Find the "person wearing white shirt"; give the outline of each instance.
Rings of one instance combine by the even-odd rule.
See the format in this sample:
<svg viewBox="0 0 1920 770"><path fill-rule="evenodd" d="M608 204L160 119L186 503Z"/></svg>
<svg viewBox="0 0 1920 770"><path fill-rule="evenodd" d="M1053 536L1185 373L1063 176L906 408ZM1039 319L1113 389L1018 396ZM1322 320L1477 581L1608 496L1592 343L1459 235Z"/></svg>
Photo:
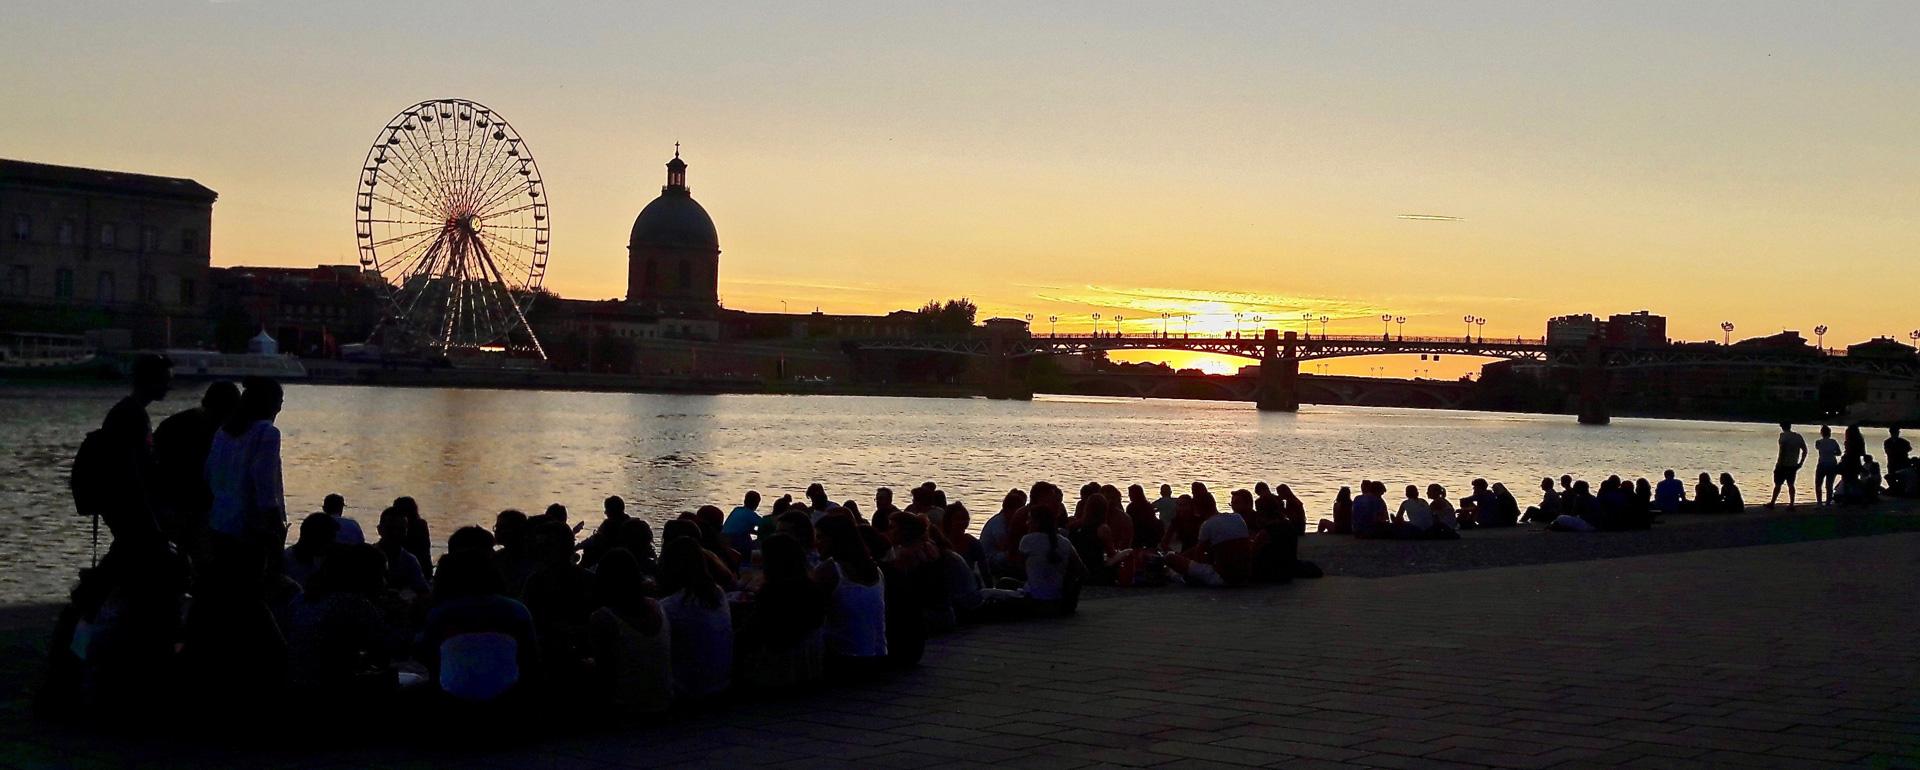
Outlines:
<svg viewBox="0 0 1920 770"><path fill-rule="evenodd" d="M283 405L283 393L278 383L266 378L249 378L235 412L215 435L210 448L205 471L213 496L209 525L215 536L230 543L266 555L270 563L277 558L283 548L287 529L281 468L280 433L273 422Z"/></svg>
<svg viewBox="0 0 1920 770"><path fill-rule="evenodd" d="M1421 498L1417 486L1408 484L1405 488L1405 498L1400 505L1395 516L1396 522L1410 524L1415 530L1424 533L1432 529L1434 522L1432 510L1428 503Z"/></svg>
<svg viewBox="0 0 1920 770"><path fill-rule="evenodd" d="M365 542L364 533L360 524L352 518L344 514L344 498L338 494L329 494L323 500L322 511L332 517L339 526L335 538L336 544L347 545L361 544Z"/></svg>

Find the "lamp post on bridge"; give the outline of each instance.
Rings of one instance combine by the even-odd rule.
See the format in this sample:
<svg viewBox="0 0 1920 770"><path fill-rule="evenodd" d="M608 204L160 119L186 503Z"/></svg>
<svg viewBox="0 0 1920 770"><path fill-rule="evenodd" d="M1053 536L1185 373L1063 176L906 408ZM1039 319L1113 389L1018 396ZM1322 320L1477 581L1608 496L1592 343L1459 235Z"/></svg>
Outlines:
<svg viewBox="0 0 1920 770"><path fill-rule="evenodd" d="M1327 325L1329 320L1329 317L1325 315L1321 315L1318 319L1322 328L1322 339L1324 340L1327 335Z"/></svg>
<svg viewBox="0 0 1920 770"><path fill-rule="evenodd" d="M1162 312L1163 326L1163 331L1162 338L1164 339L1169 337L1168 327L1170 320L1170 313L1166 312Z"/></svg>
<svg viewBox="0 0 1920 770"><path fill-rule="evenodd" d="M1723 321L1720 326L1723 331L1723 345L1730 345L1730 336L1735 327L1733 323L1729 321Z"/></svg>
<svg viewBox="0 0 1920 770"><path fill-rule="evenodd" d="M1408 319L1403 315L1395 317L1395 321L1398 327L1398 340L1404 342L1404 325Z"/></svg>
<svg viewBox="0 0 1920 770"><path fill-rule="evenodd" d="M1024 314L1024 319L1028 326L1030 333L1032 323L1035 318L1034 314L1030 313Z"/></svg>
<svg viewBox="0 0 1920 770"><path fill-rule="evenodd" d="M1189 314L1183 314L1183 321L1184 327L1183 334L1190 339L1191 335L1191 322L1192 314L1188 313Z"/></svg>
<svg viewBox="0 0 1920 770"><path fill-rule="evenodd" d="M1256 327L1256 332L1257 336L1264 333L1264 325L1263 327L1264 317L1255 314L1251 319Z"/></svg>
<svg viewBox="0 0 1920 770"><path fill-rule="evenodd" d="M1483 317L1475 317L1475 323L1479 328L1478 342L1484 343L1484 326L1488 320Z"/></svg>
<svg viewBox="0 0 1920 770"><path fill-rule="evenodd" d="M1917 348L1920 348L1920 329L1910 331L1909 336L1910 340L1912 340Z"/></svg>
<svg viewBox="0 0 1920 770"><path fill-rule="evenodd" d="M1313 313L1309 311L1305 311L1300 315L1303 322L1303 336L1311 338L1311 324L1314 317Z"/></svg>
<svg viewBox="0 0 1920 770"><path fill-rule="evenodd" d="M1123 316L1117 314L1114 316L1115 324L1115 336L1118 337L1123 336L1123 330L1122 323L1124 319Z"/></svg>
<svg viewBox="0 0 1920 770"><path fill-rule="evenodd" d="M1093 332L1094 337L1099 337L1099 322L1101 318L1101 314L1096 312L1091 315L1094 327Z"/></svg>
<svg viewBox="0 0 1920 770"><path fill-rule="evenodd" d="M1390 325L1394 317L1392 314L1382 314L1379 319L1383 322L1383 341L1390 341Z"/></svg>
<svg viewBox="0 0 1920 770"><path fill-rule="evenodd" d="M1237 338L1241 335L1241 321L1243 317L1243 313L1239 312L1234 312L1235 326L1234 336Z"/></svg>
<svg viewBox="0 0 1920 770"><path fill-rule="evenodd" d="M1050 315L1048 318L1050 325L1049 337L1057 336L1057 327L1058 315Z"/></svg>
<svg viewBox="0 0 1920 770"><path fill-rule="evenodd" d="M1823 352L1825 351L1824 344L1824 335L1828 330L1827 325L1821 324L1813 328L1816 334L1816 347Z"/></svg>
<svg viewBox="0 0 1920 770"><path fill-rule="evenodd" d="M1475 320L1475 316L1469 314L1463 317L1463 321L1466 326L1466 330L1465 341L1469 343L1473 343L1473 325Z"/></svg>

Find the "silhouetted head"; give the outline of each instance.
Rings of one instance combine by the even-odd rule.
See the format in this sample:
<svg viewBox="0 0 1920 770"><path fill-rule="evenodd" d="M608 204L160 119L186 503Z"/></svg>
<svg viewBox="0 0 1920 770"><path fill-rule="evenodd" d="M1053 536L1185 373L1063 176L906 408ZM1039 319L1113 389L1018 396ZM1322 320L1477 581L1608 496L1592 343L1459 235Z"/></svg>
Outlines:
<svg viewBox="0 0 1920 770"><path fill-rule="evenodd" d="M130 372L132 393L135 397L149 401L162 400L170 390L172 382L172 361L163 355L149 354L139 356L133 361Z"/></svg>
<svg viewBox="0 0 1920 770"><path fill-rule="evenodd" d="M809 550L814 548L816 539L815 528L809 515L802 511L788 511L779 516L776 521L776 533L789 536Z"/></svg>
<svg viewBox="0 0 1920 770"><path fill-rule="evenodd" d="M920 514L903 514L892 518L892 538L894 543L903 546L910 546L917 545L926 540L928 529L928 520Z"/></svg>
<svg viewBox="0 0 1920 770"><path fill-rule="evenodd" d="M1570 474L1564 474L1559 479L1560 483L1563 488L1571 489L1573 485L1573 480Z"/></svg>
<svg viewBox="0 0 1920 770"><path fill-rule="evenodd" d="M1339 488L1336 498L1336 504L1351 503L1352 495L1352 489L1346 485Z"/></svg>
<svg viewBox="0 0 1920 770"><path fill-rule="evenodd" d="M1488 487L1488 482L1483 478L1476 478L1471 483L1472 488L1477 491L1485 491Z"/></svg>
<svg viewBox="0 0 1920 770"><path fill-rule="evenodd" d="M1550 478L1543 478L1540 487L1546 491L1552 491L1554 488L1554 481Z"/></svg>
<svg viewBox="0 0 1920 770"><path fill-rule="evenodd" d="M743 496L743 506L749 509L756 509L761 502L761 495L756 491L750 490Z"/></svg>
<svg viewBox="0 0 1920 770"><path fill-rule="evenodd" d="M725 514L716 506L710 505L702 505L695 511L695 518L703 530L710 528L717 532L724 527Z"/></svg>
<svg viewBox="0 0 1920 770"><path fill-rule="evenodd" d="M1003 501L1000 512L1009 513L1023 506L1027 505L1028 499L1026 492L1018 489L1010 489L1007 494L1003 497Z"/></svg>
<svg viewBox="0 0 1920 770"><path fill-rule="evenodd" d="M495 544L495 535L482 527L470 525L456 529L449 537L447 543L447 553L473 551L491 553Z"/></svg>
<svg viewBox="0 0 1920 770"><path fill-rule="evenodd" d="M957 542L958 538L966 533L970 524L970 512L965 505L958 501L947 506L941 521L941 532L951 542Z"/></svg>
<svg viewBox="0 0 1920 770"><path fill-rule="evenodd" d="M397 498L392 502L392 507L399 509L411 519L419 517L419 507L416 500L409 496L402 496Z"/></svg>
<svg viewBox="0 0 1920 770"><path fill-rule="evenodd" d="M1589 483L1583 480L1575 483L1573 489L1577 493L1584 495L1591 493Z"/></svg>
<svg viewBox="0 0 1920 770"><path fill-rule="evenodd" d="M201 410L217 424L225 421L237 406L241 395L239 387L230 381L221 380L211 383L203 394L201 401Z"/></svg>
<svg viewBox="0 0 1920 770"><path fill-rule="evenodd" d="M887 487L881 487L876 490L875 497L875 501L877 510L883 510L892 505L893 495L893 491Z"/></svg>
<svg viewBox="0 0 1920 770"><path fill-rule="evenodd" d="M1265 497L1272 494L1271 489L1267 483L1268 482L1260 481L1254 485L1253 494L1257 497Z"/></svg>
<svg viewBox="0 0 1920 770"><path fill-rule="evenodd" d="M614 548L602 556L597 563L592 594L600 605L634 613L644 606L646 599L645 580L636 555L624 548Z"/></svg>
<svg viewBox="0 0 1920 770"><path fill-rule="evenodd" d="M453 599L497 595L505 592L505 584L489 555L476 552L450 553L440 559L433 581L433 597L436 604Z"/></svg>
<svg viewBox="0 0 1920 770"><path fill-rule="evenodd" d="M774 533L760 543L763 575L768 583L791 582L804 582L808 580L806 554L811 545L803 546L799 540L785 533Z"/></svg>
<svg viewBox="0 0 1920 770"><path fill-rule="evenodd" d="M824 508L830 503L822 485L818 483L813 483L808 486L805 493L809 501L817 508Z"/></svg>
<svg viewBox="0 0 1920 770"><path fill-rule="evenodd" d="M1160 486L1160 496L1163 497L1172 497L1172 489L1170 484L1164 483Z"/></svg>
<svg viewBox="0 0 1920 770"><path fill-rule="evenodd" d="M1404 492L1407 499L1419 499L1420 496L1419 491L1416 485L1409 484L1405 486Z"/></svg>
<svg viewBox="0 0 1920 770"><path fill-rule="evenodd" d="M343 496L336 494L328 494L323 499L322 512L335 516L343 515L345 502Z"/></svg>
<svg viewBox="0 0 1920 770"><path fill-rule="evenodd" d="M330 551L311 581L310 591L347 593L371 598L385 588L388 562L377 547L362 543L336 546Z"/></svg>
<svg viewBox="0 0 1920 770"><path fill-rule="evenodd" d="M313 513L302 519L297 540L292 549L296 557L306 562L311 563L325 556L328 549L333 543L339 530L339 523L334 517L325 513Z"/></svg>
<svg viewBox="0 0 1920 770"><path fill-rule="evenodd" d="M1134 484L1129 486L1127 491L1129 503L1142 503L1147 502L1144 488L1139 484Z"/></svg>
<svg viewBox="0 0 1920 770"><path fill-rule="evenodd" d="M1664 471L1664 478L1669 479L1673 479L1677 476L1673 469L1668 469Z"/></svg>
<svg viewBox="0 0 1920 770"><path fill-rule="evenodd" d="M1734 485L1734 480L1730 473L1722 472L1719 477L1720 482L1723 487L1730 487Z"/></svg>
<svg viewBox="0 0 1920 770"><path fill-rule="evenodd" d="M687 536L671 538L662 549L659 566L662 584L676 591L685 591L686 595L710 606L718 606L723 599L723 594L710 573L706 553L697 540Z"/></svg>
<svg viewBox="0 0 1920 770"><path fill-rule="evenodd" d="M283 403L283 392L277 381L262 377L249 377L244 380L245 389L223 427L232 436L241 436L254 423L273 420L281 410Z"/></svg>
<svg viewBox="0 0 1920 770"><path fill-rule="evenodd" d="M650 523L636 517L631 517L621 523L618 536L619 547L627 550L637 558L651 560L655 556L653 528Z"/></svg>
<svg viewBox="0 0 1920 770"><path fill-rule="evenodd" d="M662 544L681 538L689 538L698 542L701 536L699 526L692 518L678 518L663 523L661 534Z"/></svg>
<svg viewBox="0 0 1920 770"><path fill-rule="evenodd" d="M1901 429L1897 426L1892 426L1888 428L1890 437L1897 438L1900 436L1900 431Z"/></svg>
<svg viewBox="0 0 1920 770"><path fill-rule="evenodd" d="M1427 494L1430 499L1437 500L1444 499L1446 495L1444 488L1440 484L1434 483L1427 486Z"/></svg>
<svg viewBox="0 0 1920 770"><path fill-rule="evenodd" d="M1711 485L1712 481L1709 473L1703 472L1699 474L1698 479L1699 483L1705 485Z"/></svg>
<svg viewBox="0 0 1920 770"><path fill-rule="evenodd" d="M1791 423L1787 422L1780 422L1779 426L1783 432L1791 431Z"/></svg>
<svg viewBox="0 0 1920 770"><path fill-rule="evenodd" d="M493 528L494 540L504 549L517 549L524 544L524 531L528 518L524 513L515 509L508 509L500 512L496 517Z"/></svg>
<svg viewBox="0 0 1920 770"><path fill-rule="evenodd" d="M1236 489L1230 495L1229 505L1232 512L1243 515L1251 512L1255 496L1246 489Z"/></svg>
<svg viewBox="0 0 1920 770"><path fill-rule="evenodd" d="M564 524L568 521L568 510L563 504L556 502L546 507L541 518L557 521Z"/></svg>
<svg viewBox="0 0 1920 770"><path fill-rule="evenodd" d="M1831 438L1831 430L1830 426L1822 425L1819 432L1823 438Z"/></svg>
<svg viewBox="0 0 1920 770"><path fill-rule="evenodd" d="M410 522L405 512L397 507L388 507L381 512L376 528L379 540L384 541L390 540L396 543L404 542L408 531Z"/></svg>
<svg viewBox="0 0 1920 770"><path fill-rule="evenodd" d="M616 495L607 497L603 502L603 512L608 518L617 517L625 515L625 506L624 499Z"/></svg>

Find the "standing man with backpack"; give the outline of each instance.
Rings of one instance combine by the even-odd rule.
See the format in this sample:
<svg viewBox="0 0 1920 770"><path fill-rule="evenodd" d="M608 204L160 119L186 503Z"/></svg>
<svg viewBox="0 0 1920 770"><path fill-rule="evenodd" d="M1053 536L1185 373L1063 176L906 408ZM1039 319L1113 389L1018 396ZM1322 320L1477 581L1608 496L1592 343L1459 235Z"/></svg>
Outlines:
<svg viewBox="0 0 1920 770"><path fill-rule="evenodd" d="M164 542L156 515L158 471L154 460L152 426L146 407L168 395L172 383L171 361L160 355L144 355L133 361L131 392L110 409L100 429L87 435L74 460L70 485L78 512L105 522L112 536L111 551L140 548Z"/></svg>
<svg viewBox="0 0 1920 770"><path fill-rule="evenodd" d="M208 385L198 407L179 412L163 420L154 431L153 442L155 458L160 475L157 491L162 495L165 514L160 523L164 534L184 550L198 557L204 557L204 547L213 494L205 475L206 461L215 433L231 415L240 398L240 389L231 381L217 381Z"/></svg>

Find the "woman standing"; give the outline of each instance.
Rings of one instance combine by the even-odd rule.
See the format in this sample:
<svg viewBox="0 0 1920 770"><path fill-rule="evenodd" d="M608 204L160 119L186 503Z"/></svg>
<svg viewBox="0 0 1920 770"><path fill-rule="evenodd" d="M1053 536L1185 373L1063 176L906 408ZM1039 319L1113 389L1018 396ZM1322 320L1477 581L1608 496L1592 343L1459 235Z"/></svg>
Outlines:
<svg viewBox="0 0 1920 770"><path fill-rule="evenodd" d="M287 529L281 468L280 433L273 422L283 405L283 391L277 382L264 378L248 378L237 408L214 437L208 455L205 472L213 497L209 523L213 533L216 560L222 553L266 560L272 570L277 571Z"/></svg>

